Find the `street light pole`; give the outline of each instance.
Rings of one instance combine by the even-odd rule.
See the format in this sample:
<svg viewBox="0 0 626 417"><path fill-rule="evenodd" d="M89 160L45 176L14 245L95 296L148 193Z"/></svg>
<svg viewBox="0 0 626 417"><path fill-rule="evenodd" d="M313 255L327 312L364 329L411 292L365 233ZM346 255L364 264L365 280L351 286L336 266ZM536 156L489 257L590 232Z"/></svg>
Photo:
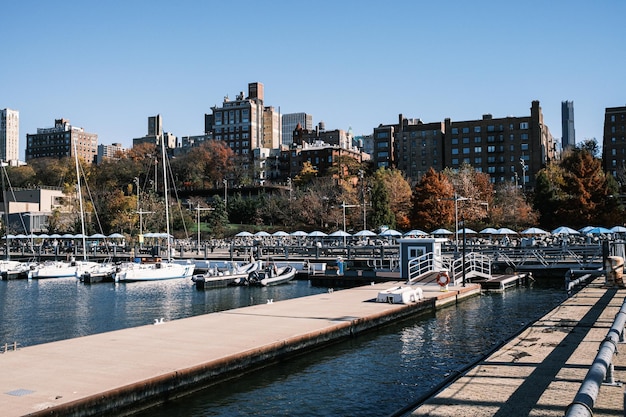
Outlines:
<svg viewBox="0 0 626 417"><path fill-rule="evenodd" d="M522 169L522 179L523 189L525 190L526 181L525 174L525 173L527 169L527 165L526 165L524 160L523 157L520 157L520 162Z"/></svg>
<svg viewBox="0 0 626 417"><path fill-rule="evenodd" d="M343 216L343 230L344 234L343 238L344 242L344 248L346 245L346 232L347 234L346 227L346 208L349 208L358 207L358 205L346 205L345 201L342 202Z"/></svg>

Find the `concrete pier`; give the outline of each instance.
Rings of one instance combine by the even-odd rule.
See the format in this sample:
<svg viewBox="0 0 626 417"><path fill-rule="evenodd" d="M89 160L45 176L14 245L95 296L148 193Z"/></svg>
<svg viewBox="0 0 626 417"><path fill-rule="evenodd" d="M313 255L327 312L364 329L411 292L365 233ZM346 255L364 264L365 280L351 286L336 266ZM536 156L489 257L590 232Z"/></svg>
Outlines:
<svg viewBox="0 0 626 417"><path fill-rule="evenodd" d="M374 302L379 292L404 283L396 281L382 283L284 301L279 301L184 319L23 348L0 354L0 408L2 416L75 416L112 415L139 410L199 389L278 359L351 336L382 325L444 306L480 293L480 285L470 283L465 287L451 287L445 293L436 285L423 285L424 299L407 305Z"/></svg>
<svg viewBox="0 0 626 417"><path fill-rule="evenodd" d="M562 417L573 400L596 356L598 350L624 301L626 289L604 288L605 277L598 277L589 285L529 327L505 345L412 412L410 416L505 416L509 417L522 416ZM591 416L624 416L624 386L602 385ZM615 370L615 381L626 381L626 356L617 354L612 357ZM623 345L619 345L618 350L623 349Z"/></svg>

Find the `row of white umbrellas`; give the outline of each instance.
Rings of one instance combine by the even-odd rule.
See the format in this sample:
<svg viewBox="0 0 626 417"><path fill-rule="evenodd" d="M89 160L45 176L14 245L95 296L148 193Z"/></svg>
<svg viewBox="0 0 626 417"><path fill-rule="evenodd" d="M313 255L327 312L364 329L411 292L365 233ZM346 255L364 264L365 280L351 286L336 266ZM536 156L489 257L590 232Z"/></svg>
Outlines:
<svg viewBox="0 0 626 417"><path fill-rule="evenodd" d="M3 239L64 239L81 239L84 237L90 239L104 239L108 238L115 239L120 239L125 237L121 234L117 233L114 233L107 236L100 234L94 234L89 236L81 234L62 234L64 235L56 234L29 234L27 235L23 234L19 234L15 235L11 234L3 237Z"/></svg>
<svg viewBox="0 0 626 417"><path fill-rule="evenodd" d="M341 237L370 237L374 236L393 237L409 237L426 236L430 235L435 236L451 235L455 233L442 227L429 233L416 229L404 233L391 229L387 229L378 234L369 230L363 230L352 234L339 230L329 234L319 231L308 232L298 231L290 233L282 231L278 231L271 234L264 231L257 232L253 234L246 231L239 232L235 237ZM469 228L461 229L457 233L493 235L550 235L605 234L626 233L626 227L620 226L616 226L610 229L597 226L590 226L577 230L565 226L561 226L551 231L547 231L537 227L532 227L524 230L519 233L509 228L501 228L497 229L489 227L477 232Z"/></svg>

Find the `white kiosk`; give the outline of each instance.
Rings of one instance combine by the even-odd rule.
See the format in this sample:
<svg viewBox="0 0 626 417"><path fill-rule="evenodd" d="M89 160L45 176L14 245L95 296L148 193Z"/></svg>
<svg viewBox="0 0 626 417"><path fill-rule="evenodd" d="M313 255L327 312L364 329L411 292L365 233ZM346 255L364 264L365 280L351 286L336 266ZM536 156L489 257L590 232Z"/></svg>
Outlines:
<svg viewBox="0 0 626 417"><path fill-rule="evenodd" d="M442 255L442 244L448 241L448 239L442 238L403 238L398 240L400 246L399 253L400 275L402 279L408 280L408 264L410 260L431 252L436 263L441 265Z"/></svg>

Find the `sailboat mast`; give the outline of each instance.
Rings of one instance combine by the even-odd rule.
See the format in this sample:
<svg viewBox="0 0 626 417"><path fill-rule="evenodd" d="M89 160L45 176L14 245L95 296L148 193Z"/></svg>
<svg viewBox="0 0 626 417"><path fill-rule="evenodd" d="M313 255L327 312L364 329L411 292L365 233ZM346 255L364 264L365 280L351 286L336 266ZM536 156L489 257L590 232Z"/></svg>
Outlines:
<svg viewBox="0 0 626 417"><path fill-rule="evenodd" d="M5 218L5 231L6 259L9 260L10 258L10 247L8 235L9 229L9 213L8 204L7 200L8 194L5 190L6 190L5 184L6 166L5 162L0 161L0 165L2 169L2 190L4 194L3 199Z"/></svg>
<svg viewBox="0 0 626 417"><path fill-rule="evenodd" d="M162 154L163 172L163 176L165 209L166 217L166 228L167 250L167 255L168 261L171 260L170 235L169 211L168 192L167 169L166 163L165 140L162 136L161 141Z"/></svg>
<svg viewBox="0 0 626 417"><path fill-rule="evenodd" d="M87 260L86 251L86 241L85 228L84 213L82 197L82 193L80 175L79 163L77 149L76 140L73 140L73 144L75 161L77 180L77 188L79 203L80 214L81 224L82 246L83 250L83 260Z"/></svg>

